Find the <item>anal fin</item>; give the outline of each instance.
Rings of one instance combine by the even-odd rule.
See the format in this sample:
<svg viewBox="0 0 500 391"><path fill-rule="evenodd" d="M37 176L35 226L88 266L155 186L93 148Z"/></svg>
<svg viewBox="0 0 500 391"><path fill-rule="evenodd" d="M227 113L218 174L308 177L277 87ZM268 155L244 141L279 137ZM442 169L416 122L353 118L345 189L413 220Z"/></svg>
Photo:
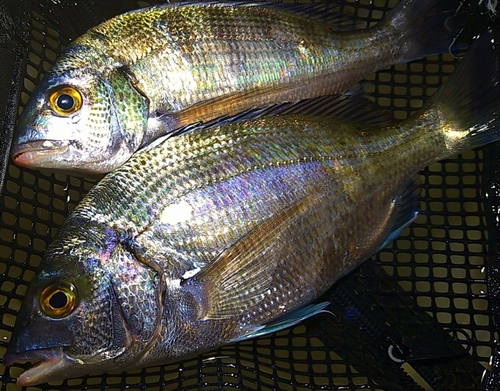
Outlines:
<svg viewBox="0 0 500 391"><path fill-rule="evenodd" d="M249 339L276 332L293 326L308 318L323 312L327 312L325 309L331 302L320 302L322 303L308 305L296 311L287 314L265 325L258 326L252 329L247 333L229 342L237 342Z"/></svg>
<svg viewBox="0 0 500 391"><path fill-rule="evenodd" d="M409 182L395 201L394 215L389 234L377 251L380 250L396 239L402 232L406 228L415 220L418 214L420 195L420 175L418 175Z"/></svg>

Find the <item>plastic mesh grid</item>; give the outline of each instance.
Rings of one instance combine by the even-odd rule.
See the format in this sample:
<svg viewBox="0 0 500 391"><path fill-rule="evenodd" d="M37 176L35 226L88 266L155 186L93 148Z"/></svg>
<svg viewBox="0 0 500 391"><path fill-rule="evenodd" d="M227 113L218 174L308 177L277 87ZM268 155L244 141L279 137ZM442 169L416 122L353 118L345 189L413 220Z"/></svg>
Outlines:
<svg viewBox="0 0 500 391"><path fill-rule="evenodd" d="M489 316L484 267L488 236L479 191L483 159L481 151L472 151L455 159L432 165L423 174L421 215L396 241L334 287L328 295L333 302L330 310L336 315L322 314L294 328L261 338L223 347L192 360L163 367L155 367L124 374L85 377L29 389L61 389L118 390L122 389L183 390L249 389L262 390L360 390L364 389L381 390L481 390L481 376L488 363L495 341L495 329ZM92 185L92 181L61 175L22 169L8 165L0 208L0 358L4 355L21 301L41 259L45 248L68 213ZM152 2L134 1L105 5L95 1L61 2L33 2L29 18L30 44L20 105L25 105L30 93L70 39L90 26L84 24L125 11L127 7L145 6ZM448 54L390 68L372 75L364 87L377 103L391 110L396 118L405 118L422 104L453 70L455 59ZM463 330L457 336L468 353L458 357L403 364L390 359L386 352L392 340L409 340L420 336L443 335L443 328ZM368 23L379 20L397 1L353 1L346 2L346 9ZM0 390L14 391L19 389L14 383L23 367L6 368L0 363ZM82 9L89 10L77 24L73 18Z"/></svg>

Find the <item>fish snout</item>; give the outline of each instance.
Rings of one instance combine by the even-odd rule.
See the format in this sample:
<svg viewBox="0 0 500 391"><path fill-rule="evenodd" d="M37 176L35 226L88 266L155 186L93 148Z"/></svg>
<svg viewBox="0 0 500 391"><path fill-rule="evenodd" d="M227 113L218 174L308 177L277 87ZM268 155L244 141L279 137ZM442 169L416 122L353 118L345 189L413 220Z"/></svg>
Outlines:
<svg viewBox="0 0 500 391"><path fill-rule="evenodd" d="M35 165L38 167L45 167L50 168L52 167L50 163L55 160L55 156L65 153L68 149L69 145L69 141L65 140L41 140L39 141L31 141L20 143L14 143L11 149L11 155L12 159L16 165L24 167L31 167Z"/></svg>

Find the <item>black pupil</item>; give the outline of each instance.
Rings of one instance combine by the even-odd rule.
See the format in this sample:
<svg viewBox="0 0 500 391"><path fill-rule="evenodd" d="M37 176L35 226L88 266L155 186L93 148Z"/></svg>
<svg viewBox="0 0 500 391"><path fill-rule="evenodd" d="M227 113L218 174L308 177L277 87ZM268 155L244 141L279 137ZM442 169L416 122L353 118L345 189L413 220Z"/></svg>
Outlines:
<svg viewBox="0 0 500 391"><path fill-rule="evenodd" d="M49 301L50 306L53 308L58 309L63 308L67 305L68 301L66 294L60 291L55 293L51 296L51 297Z"/></svg>
<svg viewBox="0 0 500 391"><path fill-rule="evenodd" d="M58 97L57 102L58 107L63 110L69 110L73 108L74 104L74 98L67 94L63 94Z"/></svg>

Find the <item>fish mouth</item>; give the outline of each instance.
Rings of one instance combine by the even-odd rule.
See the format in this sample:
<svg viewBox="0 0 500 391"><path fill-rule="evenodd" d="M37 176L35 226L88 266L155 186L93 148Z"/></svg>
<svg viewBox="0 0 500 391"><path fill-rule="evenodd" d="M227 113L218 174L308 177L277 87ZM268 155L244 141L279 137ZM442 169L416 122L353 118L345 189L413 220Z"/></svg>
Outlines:
<svg viewBox="0 0 500 391"><path fill-rule="evenodd" d="M56 372L58 373L75 364L74 360L70 359L63 351L62 347L56 347L58 348L34 350L21 353L7 353L2 361L7 367L16 364L31 363L32 367L27 370L20 375L16 382L17 385L22 386L32 386L53 380L52 374Z"/></svg>
<svg viewBox="0 0 500 391"><path fill-rule="evenodd" d="M60 155L67 151L70 143L66 140L42 140L40 141L32 141L14 145L11 150L11 156L16 165L24 167L32 167L33 163L44 166L46 162L50 162L54 155ZM50 165L46 167L50 169Z"/></svg>

